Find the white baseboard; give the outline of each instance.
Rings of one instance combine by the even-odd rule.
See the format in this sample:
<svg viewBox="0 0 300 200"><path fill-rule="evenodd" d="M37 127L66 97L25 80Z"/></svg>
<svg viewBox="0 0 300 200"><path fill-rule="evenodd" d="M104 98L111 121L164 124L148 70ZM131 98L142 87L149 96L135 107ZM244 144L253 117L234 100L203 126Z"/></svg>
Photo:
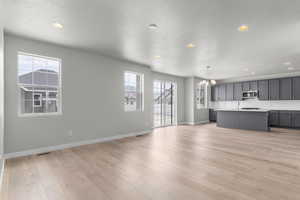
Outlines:
<svg viewBox="0 0 300 200"><path fill-rule="evenodd" d="M180 125L193 125L189 123L191 122L181 122L177 124Z"/></svg>
<svg viewBox="0 0 300 200"><path fill-rule="evenodd" d="M208 120L204 120L206 121L192 122L185 122L179 123L182 125L196 125L205 124L211 122Z"/></svg>
<svg viewBox="0 0 300 200"><path fill-rule="evenodd" d="M35 149L17 152L7 153L4 156L5 159L7 159L19 157L33 155L48 152L65 149L89 144L93 144L98 143L110 141L123 138L130 137L134 136L147 134L152 132L152 130L146 130L148 131L144 131L135 133L125 134L108 137L82 141L53 146L44 147Z"/></svg>
<svg viewBox="0 0 300 200"><path fill-rule="evenodd" d="M195 125L204 124L206 124L210 122L209 120L203 120L205 121L200 121L195 123Z"/></svg>

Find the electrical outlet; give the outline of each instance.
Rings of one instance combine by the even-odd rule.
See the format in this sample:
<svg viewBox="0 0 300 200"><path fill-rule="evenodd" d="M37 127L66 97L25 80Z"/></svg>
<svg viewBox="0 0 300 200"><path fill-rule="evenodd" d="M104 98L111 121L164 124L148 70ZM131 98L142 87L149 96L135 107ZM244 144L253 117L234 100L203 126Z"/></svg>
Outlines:
<svg viewBox="0 0 300 200"><path fill-rule="evenodd" d="M71 137L73 136L73 131L71 130L68 131L68 136Z"/></svg>

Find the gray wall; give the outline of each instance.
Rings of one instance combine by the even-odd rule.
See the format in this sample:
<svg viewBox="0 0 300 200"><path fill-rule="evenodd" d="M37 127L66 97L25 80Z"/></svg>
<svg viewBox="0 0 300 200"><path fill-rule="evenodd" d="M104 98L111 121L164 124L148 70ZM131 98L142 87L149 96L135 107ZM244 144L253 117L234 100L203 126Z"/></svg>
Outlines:
<svg viewBox="0 0 300 200"><path fill-rule="evenodd" d="M184 90L185 92L184 85L184 78L182 77L174 76L166 74L161 73L153 72L153 80L158 80L171 81L176 82L177 86L177 118L178 124L181 124L185 122L184 109L184 103L185 99L184 97L185 95Z"/></svg>
<svg viewBox="0 0 300 200"><path fill-rule="evenodd" d="M7 77L5 83L5 99L6 103L5 108L5 153L15 152L50 146L123 134L138 132L152 129L152 73L149 67L105 57L89 52L68 48L9 35L5 35L5 76ZM63 115L59 116L35 117L18 117L18 107L17 68L17 55L18 51L58 58L62 58L62 91ZM130 70L145 74L145 107L144 112L124 112L123 105L123 71ZM68 136L69 129L73 131L73 137Z"/></svg>
<svg viewBox="0 0 300 200"><path fill-rule="evenodd" d="M193 77L188 77L190 78L185 78L184 82L185 94L185 106L184 110L185 116L185 122L188 123L194 123L194 91L193 87L194 82Z"/></svg>
<svg viewBox="0 0 300 200"><path fill-rule="evenodd" d="M196 123L208 119L206 113L195 109L194 93L195 87L195 81L199 80L194 78L186 78L153 72L149 67L138 64L106 57L93 52L80 50L28 39L8 34L5 34L5 77L9 77L5 80L5 134L4 139L5 147L4 152L9 153L35 149L39 148L107 137L150 130L153 125L152 100L152 89L153 80L160 80L173 81L177 83L177 119L179 124L186 122L191 122ZM18 51L45 56L62 58L62 110L63 114L58 116L22 117L18 116L17 60ZM123 85L123 71L128 70L139 72L144 74L145 82L145 107L144 112L124 112L123 99L124 90ZM72 129L73 135L68 135Z"/></svg>
<svg viewBox="0 0 300 200"><path fill-rule="evenodd" d="M204 123L209 121L209 109L204 108L202 109L197 109L196 104L196 89L197 84L203 80L205 79L203 79L195 77L187 77L189 78L185 78L184 84L185 82L185 109L184 107L185 113L185 117L186 123L191 124L195 124Z"/></svg>
<svg viewBox="0 0 300 200"><path fill-rule="evenodd" d="M4 48L3 32L2 21L0 21L0 175L3 163L2 154L3 156L4 145L3 141L4 135L4 60L3 62L4 56ZM1 15L0 13L0 17L1 19ZM1 13L1 8L0 11Z"/></svg>

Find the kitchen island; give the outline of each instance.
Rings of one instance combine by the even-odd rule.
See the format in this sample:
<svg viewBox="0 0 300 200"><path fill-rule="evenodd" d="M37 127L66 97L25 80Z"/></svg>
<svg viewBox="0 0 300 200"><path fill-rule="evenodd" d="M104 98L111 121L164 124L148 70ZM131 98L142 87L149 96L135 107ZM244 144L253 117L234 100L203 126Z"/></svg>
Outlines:
<svg viewBox="0 0 300 200"><path fill-rule="evenodd" d="M258 110L234 109L218 109L217 111L216 109L217 115L217 125L218 127L229 128L244 129L248 130L269 131L269 110L257 109Z"/></svg>

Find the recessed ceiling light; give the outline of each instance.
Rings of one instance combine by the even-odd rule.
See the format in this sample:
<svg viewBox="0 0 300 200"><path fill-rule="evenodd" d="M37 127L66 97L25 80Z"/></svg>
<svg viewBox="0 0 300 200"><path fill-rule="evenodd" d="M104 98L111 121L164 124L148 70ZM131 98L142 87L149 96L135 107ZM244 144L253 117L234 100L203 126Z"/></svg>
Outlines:
<svg viewBox="0 0 300 200"><path fill-rule="evenodd" d="M63 25L60 23L56 22L52 24L53 26L54 27L58 29L63 29Z"/></svg>
<svg viewBox="0 0 300 200"><path fill-rule="evenodd" d="M154 57L157 59L161 58L161 56L157 55Z"/></svg>
<svg viewBox="0 0 300 200"><path fill-rule="evenodd" d="M196 46L192 43L190 43L185 46L188 48L194 48Z"/></svg>
<svg viewBox="0 0 300 200"><path fill-rule="evenodd" d="M291 62L286 62L282 64L289 66L287 65L291 65Z"/></svg>
<svg viewBox="0 0 300 200"><path fill-rule="evenodd" d="M294 70L294 67L288 67L288 70Z"/></svg>
<svg viewBox="0 0 300 200"><path fill-rule="evenodd" d="M216 81L214 80L210 80L210 83L213 85L217 84L216 83Z"/></svg>
<svg viewBox="0 0 300 200"><path fill-rule="evenodd" d="M157 29L158 28L157 24L150 24L147 26L151 29Z"/></svg>
<svg viewBox="0 0 300 200"><path fill-rule="evenodd" d="M247 32L249 29L250 28L246 25L242 25L238 27L238 31L243 32Z"/></svg>

